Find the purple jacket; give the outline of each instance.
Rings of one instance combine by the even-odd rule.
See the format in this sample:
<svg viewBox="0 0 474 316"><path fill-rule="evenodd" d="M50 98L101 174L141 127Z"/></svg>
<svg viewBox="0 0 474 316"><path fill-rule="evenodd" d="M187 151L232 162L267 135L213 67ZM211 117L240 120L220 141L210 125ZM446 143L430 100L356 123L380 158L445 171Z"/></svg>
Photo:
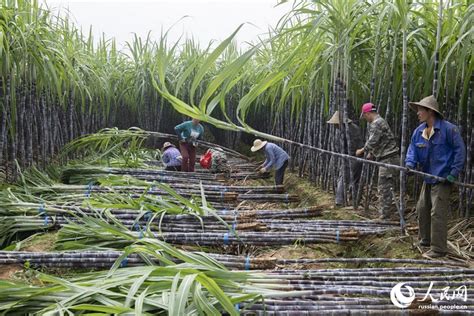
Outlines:
<svg viewBox="0 0 474 316"><path fill-rule="evenodd" d="M162 160L166 167L182 166L181 165L181 158L180 160L181 155L180 151L177 148L173 147L169 147L164 151L162 156Z"/></svg>

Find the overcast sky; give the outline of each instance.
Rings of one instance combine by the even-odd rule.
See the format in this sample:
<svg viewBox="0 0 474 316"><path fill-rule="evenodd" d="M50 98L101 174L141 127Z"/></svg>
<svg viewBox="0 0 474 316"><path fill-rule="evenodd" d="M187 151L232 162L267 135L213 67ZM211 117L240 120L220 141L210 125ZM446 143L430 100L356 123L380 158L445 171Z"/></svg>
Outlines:
<svg viewBox="0 0 474 316"><path fill-rule="evenodd" d="M108 38L115 37L119 43L131 40L134 32L144 38L150 30L154 38L158 40L162 28L166 30L177 22L170 33L169 38L174 41L182 35L195 38L204 46L212 40L221 41L227 37L242 23L249 22L239 32L236 38L239 43L256 40L258 35L267 32L269 25L274 26L283 15L289 11L291 4L276 6L277 0L140 0L136 1L112 0L42 0L53 10L69 11L74 18L75 24L82 28L87 33L90 25L92 25L96 40L104 32ZM190 16L180 21L183 16Z"/></svg>

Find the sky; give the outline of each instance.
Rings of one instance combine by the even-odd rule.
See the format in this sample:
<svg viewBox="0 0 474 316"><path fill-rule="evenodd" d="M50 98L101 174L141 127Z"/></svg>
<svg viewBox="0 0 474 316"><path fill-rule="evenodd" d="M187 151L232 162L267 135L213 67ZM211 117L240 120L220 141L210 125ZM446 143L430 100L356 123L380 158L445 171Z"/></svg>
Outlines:
<svg viewBox="0 0 474 316"><path fill-rule="evenodd" d="M242 23L246 23L236 36L237 42L241 45L245 46L244 42L257 41L258 35L266 33L269 26L275 26L280 18L291 9L291 2L276 7L277 0L139 0L135 1L115 0L43 0L53 11L58 9L64 12L70 12L76 25L87 33L91 24L95 39L99 38L103 32L107 38L115 37L120 46L133 38L133 33L145 38L150 30L153 39L159 39L162 29L166 31L173 25L168 38L173 42L184 36L193 37L205 47L212 40L219 42L226 38Z"/></svg>

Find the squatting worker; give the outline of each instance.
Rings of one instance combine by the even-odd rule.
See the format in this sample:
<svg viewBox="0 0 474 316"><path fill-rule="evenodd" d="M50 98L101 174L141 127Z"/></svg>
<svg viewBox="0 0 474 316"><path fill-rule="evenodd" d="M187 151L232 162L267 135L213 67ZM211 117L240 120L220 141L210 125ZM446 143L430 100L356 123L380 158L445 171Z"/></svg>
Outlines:
<svg viewBox="0 0 474 316"><path fill-rule="evenodd" d="M203 127L198 119L193 119L190 121L186 121L180 124L175 127L175 131L178 136L180 149L182 158L181 171L188 172L194 172L196 154L197 140L201 138L204 131Z"/></svg>
<svg viewBox="0 0 474 316"><path fill-rule="evenodd" d="M357 161L352 161L346 163L346 179L344 179L344 172L340 172L337 182L335 204L339 206L344 204L344 182L349 184L349 192L352 192L352 188L357 189L360 178L362 169L362 163ZM347 146L349 149L349 155L355 156L357 149L362 147L364 144L360 127L351 120L350 119L346 119L348 127L348 137L350 137L350 142L349 140ZM333 124L336 128L340 129L340 116L339 111L336 111L327 123L328 124ZM351 170L353 178L351 183L350 181L350 174Z"/></svg>
<svg viewBox="0 0 474 316"><path fill-rule="evenodd" d="M447 213L449 209L452 184L457 178L463 167L466 155L464 143L457 127L444 119L439 109L437 101L434 96L428 96L420 101L409 103L410 108L415 111L421 124L413 132L405 161L406 166L410 169L420 168L424 172L448 179L443 183L431 178L425 177L421 192L416 207L418 215L420 245L432 248L425 254L433 258L445 256L447 249Z"/></svg>
<svg viewBox="0 0 474 316"><path fill-rule="evenodd" d="M256 139L253 144L251 148L251 152L256 152L264 148L266 160L264 162L259 168L259 173L264 173L272 169L276 169L275 176L275 185L279 185L283 184L284 177L285 171L288 165L289 156L282 148L277 145L273 143Z"/></svg>
<svg viewBox="0 0 474 316"><path fill-rule="evenodd" d="M371 103L366 103L362 105L361 114L361 118L364 118L369 124L369 136L364 146L356 151L356 156L362 156L366 153L368 153L367 159L375 158L379 162L387 164L399 165L398 148L395 138L388 124L377 112L375 105ZM378 177L379 211L381 220L388 220L395 210L393 206L393 191L395 188L395 181L399 173L396 169L391 169L379 166Z"/></svg>
<svg viewBox="0 0 474 316"><path fill-rule="evenodd" d="M170 171L180 171L181 167L182 159L180 151L177 149L175 145L169 142L165 142L162 148L162 155L161 159L165 167L165 170Z"/></svg>

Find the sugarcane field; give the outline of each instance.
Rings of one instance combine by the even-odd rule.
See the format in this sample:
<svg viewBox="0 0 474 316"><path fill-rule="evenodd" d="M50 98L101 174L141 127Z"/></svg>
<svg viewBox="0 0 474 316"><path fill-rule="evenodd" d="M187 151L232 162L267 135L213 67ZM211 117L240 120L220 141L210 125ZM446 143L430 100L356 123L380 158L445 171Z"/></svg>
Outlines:
<svg viewBox="0 0 474 316"><path fill-rule="evenodd" d="M0 0L0 315L470 315L474 315L474 128L474 2L465 0L138 0Z"/></svg>

